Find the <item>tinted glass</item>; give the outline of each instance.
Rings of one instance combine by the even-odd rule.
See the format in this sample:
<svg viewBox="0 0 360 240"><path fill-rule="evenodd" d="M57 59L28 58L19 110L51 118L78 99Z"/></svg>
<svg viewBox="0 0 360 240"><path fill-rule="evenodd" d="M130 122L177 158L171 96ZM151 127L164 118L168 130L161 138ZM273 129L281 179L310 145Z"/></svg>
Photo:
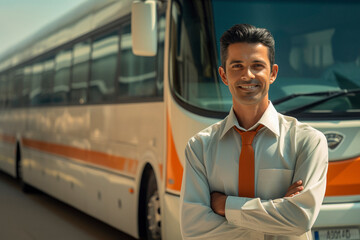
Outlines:
<svg viewBox="0 0 360 240"><path fill-rule="evenodd" d="M134 55L131 48L132 47L131 32L130 30L131 28L129 24L122 29L121 34L121 55L120 74L118 78L119 97L124 98L157 96L156 75L155 67L156 61L156 57L150 57L138 56Z"/></svg>
<svg viewBox="0 0 360 240"><path fill-rule="evenodd" d="M227 111L228 107L226 100L221 94L220 83L217 77L217 67L215 63L215 47L212 34L212 24L211 15L209 2L203 1L175 1L172 6L171 23L170 65L171 83L177 97L193 106L208 110L223 111Z"/></svg>
<svg viewBox="0 0 360 240"><path fill-rule="evenodd" d="M36 106L40 104L41 83L42 79L43 65L40 63L36 64L34 64L32 68L32 75L30 87L30 93L29 97L30 99L30 103L32 106Z"/></svg>
<svg viewBox="0 0 360 240"><path fill-rule="evenodd" d="M55 76L53 88L53 99L52 99L54 103L63 104L67 103L68 99L69 92L70 74L70 68L71 64L72 54L71 50L65 50L60 52L56 55L55 62Z"/></svg>
<svg viewBox="0 0 360 240"><path fill-rule="evenodd" d="M89 101L96 103L96 102L111 101L112 100L115 92L115 80L117 65L119 38L117 32L113 32L98 38L94 40L92 47L91 62L91 77L89 89L90 90Z"/></svg>
<svg viewBox="0 0 360 240"><path fill-rule="evenodd" d="M31 84L32 76L32 67L30 66L28 66L24 68L24 78L22 91L21 98L21 102L22 106L26 106L29 105L29 96Z"/></svg>
<svg viewBox="0 0 360 240"><path fill-rule="evenodd" d="M0 108L4 108L6 105L7 89L7 85L6 76L7 75L3 74L1 75L0 76Z"/></svg>
<svg viewBox="0 0 360 240"><path fill-rule="evenodd" d="M71 95L71 102L75 104L83 104L87 102L87 88L89 72L89 66L90 52L91 48L90 41L85 41L87 42L82 42L75 45L73 51L73 67L72 72Z"/></svg>
<svg viewBox="0 0 360 240"><path fill-rule="evenodd" d="M12 87L12 92L14 96L12 100L11 105L13 107L20 107L21 105L21 96L23 85L24 72L23 68L19 68L21 69L16 69L14 73L14 84Z"/></svg>
<svg viewBox="0 0 360 240"><path fill-rule="evenodd" d="M276 54L275 61L279 66L279 72L275 83L270 86L269 96L272 102L295 93L306 93L350 90L360 88L360 46L355 39L360 39L360 31L357 25L360 20L360 3L347 1L230 1L213 0L213 7L217 42L226 29L230 28L234 23L246 23L269 29L272 33L276 42ZM333 114L360 111L360 93L348 95L344 95L334 98L330 98L322 103L306 109L302 112L310 114L323 113ZM285 113L290 112L294 109L327 98L327 94L318 96L306 96L294 98L275 105L278 110ZM247 9L240 14L238 14L240 9ZM230 99L229 95L224 97Z"/></svg>
<svg viewBox="0 0 360 240"><path fill-rule="evenodd" d="M53 57L44 61L43 66L43 70L41 88L42 92L41 90L40 98L41 104L46 105L51 103L51 97L53 92L54 76L54 70L55 64L54 59Z"/></svg>

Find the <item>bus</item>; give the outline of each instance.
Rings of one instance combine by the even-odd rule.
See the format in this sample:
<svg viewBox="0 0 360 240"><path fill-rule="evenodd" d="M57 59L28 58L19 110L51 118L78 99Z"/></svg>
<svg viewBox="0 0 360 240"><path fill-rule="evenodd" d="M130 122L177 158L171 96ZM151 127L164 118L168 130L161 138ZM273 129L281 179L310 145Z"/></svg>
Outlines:
<svg viewBox="0 0 360 240"><path fill-rule="evenodd" d="M181 239L179 223L179 199L185 154L184 150L189 138L199 131L224 118L229 112L232 102L231 95L216 71L220 65L219 39L223 32L236 23L247 23L268 29L273 33L276 43L276 62L279 66L278 76L269 93L270 98L278 112L293 116L323 132L327 138L329 149L329 164L326 195L319 215L312 229L314 239L360 239L360 221L360 109L360 31L357 25L360 21L360 2L341 0L320 1L218 0L150 0L144 1L90 0L0 56L0 169L18 179L24 192L36 188L136 238L143 239Z"/></svg>

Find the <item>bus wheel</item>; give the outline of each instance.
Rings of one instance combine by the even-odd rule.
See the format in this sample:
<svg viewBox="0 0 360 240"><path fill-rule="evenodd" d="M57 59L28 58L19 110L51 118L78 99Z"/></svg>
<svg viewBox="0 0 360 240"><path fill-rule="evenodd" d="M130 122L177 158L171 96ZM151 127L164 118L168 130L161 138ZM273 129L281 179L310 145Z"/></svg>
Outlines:
<svg viewBox="0 0 360 240"><path fill-rule="evenodd" d="M161 212L160 201L155 176L152 172L152 174L150 174L148 184L146 198L146 225L147 239L156 240L160 240L161 238Z"/></svg>

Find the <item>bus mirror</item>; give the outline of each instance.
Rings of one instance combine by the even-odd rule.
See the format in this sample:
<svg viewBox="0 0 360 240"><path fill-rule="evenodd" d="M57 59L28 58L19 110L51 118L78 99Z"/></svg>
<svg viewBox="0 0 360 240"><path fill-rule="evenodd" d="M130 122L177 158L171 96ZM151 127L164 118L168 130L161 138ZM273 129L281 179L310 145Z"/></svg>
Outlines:
<svg viewBox="0 0 360 240"><path fill-rule="evenodd" d="M156 1L149 0L147 1L137 1L133 2L132 7L131 25L132 37L132 47L134 55L147 56L155 56L157 52L157 26L156 5Z"/></svg>

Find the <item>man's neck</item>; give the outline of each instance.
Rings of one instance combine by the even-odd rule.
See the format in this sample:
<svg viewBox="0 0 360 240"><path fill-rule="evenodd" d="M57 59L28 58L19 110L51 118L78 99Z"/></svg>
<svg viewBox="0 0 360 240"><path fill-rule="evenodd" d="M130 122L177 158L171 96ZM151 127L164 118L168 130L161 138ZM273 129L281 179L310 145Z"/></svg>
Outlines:
<svg viewBox="0 0 360 240"><path fill-rule="evenodd" d="M269 104L267 100L265 104L265 102L261 104L251 105L247 105L235 104L234 102L233 108L238 121L239 125L245 129L248 129L255 125L260 119L266 110Z"/></svg>

